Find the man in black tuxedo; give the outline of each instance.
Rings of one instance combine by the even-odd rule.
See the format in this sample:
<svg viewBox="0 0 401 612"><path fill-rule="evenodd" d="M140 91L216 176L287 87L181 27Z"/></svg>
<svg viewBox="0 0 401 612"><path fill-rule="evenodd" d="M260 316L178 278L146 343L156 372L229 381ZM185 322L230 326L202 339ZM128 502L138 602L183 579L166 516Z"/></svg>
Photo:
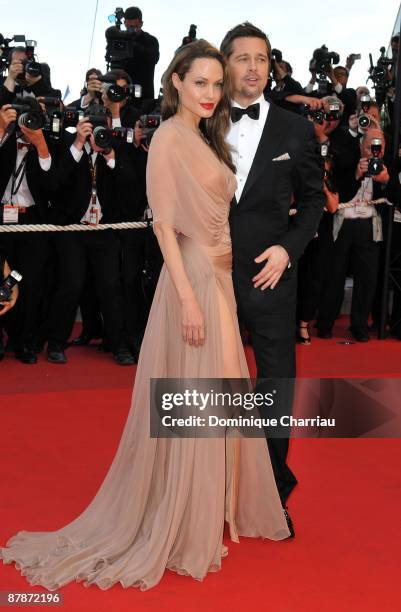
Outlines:
<svg viewBox="0 0 401 612"><path fill-rule="evenodd" d="M238 187L232 206L230 218L233 253L233 277L237 300L239 315L251 332L257 367L257 379L274 378L286 405L284 413L291 409L291 386L276 379L295 378L296 262L315 233L324 207L323 172L317 151L313 127L307 120L268 103L263 96L269 73L270 44L264 32L246 22L231 30L224 39L221 48L227 60L233 83L233 97L232 122L228 140L234 150ZM288 438L268 438L268 445L278 488L283 506L296 483L295 477L286 463ZM297 200L298 211L294 221L290 223L289 210L293 197Z"/></svg>
<svg viewBox="0 0 401 612"><path fill-rule="evenodd" d="M17 112L7 103L0 110L0 225L13 224L23 225L44 223L46 219L50 191L55 188L56 183L54 163L42 130L32 130L23 126L19 127L17 121ZM16 269L23 275L20 296L17 306L4 322L9 338L9 344L14 346L16 358L26 364L34 364L38 361L34 350L36 331L45 288L47 249L48 243L46 235L35 232L2 233L0 235L0 250L4 252L11 267ZM29 97L31 109L40 115L42 111L37 101Z"/></svg>

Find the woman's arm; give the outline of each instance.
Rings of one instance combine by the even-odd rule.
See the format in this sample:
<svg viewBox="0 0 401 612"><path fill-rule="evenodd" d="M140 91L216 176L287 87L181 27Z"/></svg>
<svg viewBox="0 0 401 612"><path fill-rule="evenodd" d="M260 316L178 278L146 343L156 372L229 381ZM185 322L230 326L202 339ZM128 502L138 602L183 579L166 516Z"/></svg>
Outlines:
<svg viewBox="0 0 401 612"><path fill-rule="evenodd" d="M181 305L182 313L182 335L184 342L188 342L192 346L196 347L203 345L205 336L204 319L203 315L190 282L187 276L174 229L167 223L160 221L153 224L153 230L156 236L166 264L169 273L176 290Z"/></svg>

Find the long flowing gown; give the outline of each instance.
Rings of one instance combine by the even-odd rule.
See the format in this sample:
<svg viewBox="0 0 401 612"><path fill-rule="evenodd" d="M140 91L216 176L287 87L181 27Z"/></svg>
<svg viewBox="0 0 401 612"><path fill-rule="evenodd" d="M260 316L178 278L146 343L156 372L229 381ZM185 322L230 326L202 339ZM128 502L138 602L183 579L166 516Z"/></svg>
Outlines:
<svg viewBox="0 0 401 612"><path fill-rule="evenodd" d="M190 346L182 340L180 304L167 268L163 267L150 313L137 370L131 407L114 460L96 495L81 515L65 526L54 532L17 532L0 551L0 558L7 564L13 562L30 583L53 591L74 580L107 589L120 582L123 587L134 586L146 591L160 581L166 568L202 581L208 572L219 570L228 550L223 543L224 522L228 522L231 540L238 543L239 535L280 540L288 537L289 533L277 490L265 438L150 438L149 378L212 378L249 376L238 327L231 275L231 247L228 220L230 202L236 188L235 176L215 155L207 143L178 117L174 116L162 124L155 134L150 148L147 175L148 195L155 222L165 221L175 228L186 271L204 314L206 337L203 347Z"/></svg>

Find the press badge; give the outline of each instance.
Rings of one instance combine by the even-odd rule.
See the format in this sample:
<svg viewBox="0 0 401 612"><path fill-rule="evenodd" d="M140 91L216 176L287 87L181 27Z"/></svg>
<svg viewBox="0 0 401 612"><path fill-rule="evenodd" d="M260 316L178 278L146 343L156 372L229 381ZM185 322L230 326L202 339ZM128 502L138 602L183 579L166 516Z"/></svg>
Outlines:
<svg viewBox="0 0 401 612"><path fill-rule="evenodd" d="M18 206L14 206L10 204L6 204L3 208L3 224L18 223Z"/></svg>
<svg viewBox="0 0 401 612"><path fill-rule="evenodd" d="M89 217L89 224L95 226L97 226L99 222L99 209L94 207L92 207L90 208Z"/></svg>

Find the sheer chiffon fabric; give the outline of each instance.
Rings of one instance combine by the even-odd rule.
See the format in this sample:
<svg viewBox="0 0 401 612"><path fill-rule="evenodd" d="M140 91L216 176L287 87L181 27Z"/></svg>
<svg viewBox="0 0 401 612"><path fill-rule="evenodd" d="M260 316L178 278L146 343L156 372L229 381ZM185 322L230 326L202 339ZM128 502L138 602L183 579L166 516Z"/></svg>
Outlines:
<svg viewBox="0 0 401 612"><path fill-rule="evenodd" d="M95 497L74 521L54 532L18 532L0 550L3 563L14 563L31 585L41 585L52 592L73 580L107 589L117 583L146 590L156 585L167 569L201 580L210 572L219 570L228 550L223 544L224 522L228 521L231 540L238 543L240 535L278 540L286 538L289 534L276 486L265 439L236 438L186 439L150 438L149 400L149 378L194 378L249 377L237 323L235 302L231 277L231 247L228 223L229 205L236 187L235 177L200 137L175 116L162 124L153 138L149 154L147 175L148 195L155 222L165 221L175 228L185 268L204 314L206 334L205 345L196 348L184 343L181 336L181 308L167 268L163 267L150 313L137 370L131 407L115 458Z"/></svg>

